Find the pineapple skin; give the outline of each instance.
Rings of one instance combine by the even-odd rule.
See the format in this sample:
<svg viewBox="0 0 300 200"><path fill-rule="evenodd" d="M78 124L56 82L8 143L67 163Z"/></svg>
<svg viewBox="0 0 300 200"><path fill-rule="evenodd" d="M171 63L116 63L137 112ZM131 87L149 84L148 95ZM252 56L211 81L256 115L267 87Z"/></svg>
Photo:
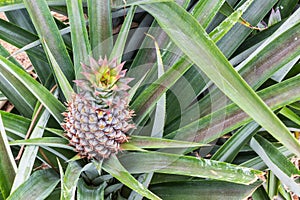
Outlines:
<svg viewBox="0 0 300 200"><path fill-rule="evenodd" d="M129 109L128 104L129 102L127 89L131 88L126 84L132 80L131 78L124 78L126 71L122 70L124 63L118 64L115 59L109 63L106 58L102 59L100 58L98 62L92 58L90 58L90 65L83 65L83 71L84 79L74 81L81 90L78 94L73 94L72 98L67 104L67 111L63 113L65 120L62 126L65 131L71 146L74 146L79 155L91 159L101 160L118 153L121 144L127 141L126 132L134 127L132 121L133 111Z"/></svg>

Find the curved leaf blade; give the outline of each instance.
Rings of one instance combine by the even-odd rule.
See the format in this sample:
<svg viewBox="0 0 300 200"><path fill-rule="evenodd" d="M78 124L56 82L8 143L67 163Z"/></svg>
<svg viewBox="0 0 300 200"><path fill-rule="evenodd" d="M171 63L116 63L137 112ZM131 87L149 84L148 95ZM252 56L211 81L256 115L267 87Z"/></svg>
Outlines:
<svg viewBox="0 0 300 200"><path fill-rule="evenodd" d="M165 136L166 138L183 139L187 141L194 141L201 142L205 143L210 142L235 129L251 121L251 118L234 104L230 104L224 108L220 109L193 122ZM263 100L274 110L298 101L300 100L300 76L297 76L267 88L259 92L258 93ZM209 129L216 130L216 132L208 132ZM222 114L226 113L226 119ZM223 129L219 130L220 125Z"/></svg>
<svg viewBox="0 0 300 200"><path fill-rule="evenodd" d="M1 114L0 115L0 190L3 197L3 198L7 198L9 196L17 170L17 166L14 160L14 158L11 149L9 148L7 136L5 132Z"/></svg>
<svg viewBox="0 0 300 200"><path fill-rule="evenodd" d="M294 153L300 157L300 144L295 138L291 136L290 132L271 110L247 84L234 69L222 53L210 39L203 28L199 25L195 19L190 16L187 12L175 3L156 3L158 4L141 5L141 7L153 15L159 23L160 25L167 33L173 41L202 71L204 71L209 78L234 102L257 122ZM172 13L172 17L166 15L166 13ZM172 9L174 12L170 12Z"/></svg>
<svg viewBox="0 0 300 200"><path fill-rule="evenodd" d="M90 40L92 53L94 58L97 59L101 56L103 57L105 56L109 56L111 53L113 46L112 22L111 9L111 1L109 0L97 1L99 0L90 0L88 1L89 23L90 27L89 28Z"/></svg>
<svg viewBox="0 0 300 200"><path fill-rule="evenodd" d="M299 196L300 196L300 187L292 178L294 175L298 176L300 175L300 171L282 154L275 148L272 144L262 137L258 135L257 135L250 141L250 145L253 150L260 156L265 163L272 171L281 181L283 183L292 191Z"/></svg>
<svg viewBox="0 0 300 200"><path fill-rule="evenodd" d="M32 171L36 158L38 150L38 146L30 146L25 149L20 161L14 182L12 188L12 192L15 190L28 179ZM31 134L30 138L38 138L42 136L44 132L44 128L48 122L50 115L50 114L46 109L41 116Z"/></svg>
<svg viewBox="0 0 300 200"><path fill-rule="evenodd" d="M7 199L8 200L23 199L45 199L54 190L56 186L59 182L59 178L57 174L52 170L38 170L24 183L13 192Z"/></svg>
<svg viewBox="0 0 300 200"><path fill-rule="evenodd" d="M0 69L6 70L19 80L28 90L30 90L33 95L46 107L53 116L59 123L63 121L63 117L60 113L64 112L65 108L62 103L55 98L45 87L40 84L35 80L27 73L15 65L4 58L4 57L0 56Z"/></svg>
<svg viewBox="0 0 300 200"><path fill-rule="evenodd" d="M28 12L31 17L33 23L37 32L38 32L39 38L43 40L42 44L44 45L44 41L48 45L49 49L51 49L54 56L58 64L61 68L70 83L74 77L74 71L72 63L61 35L55 22L50 12L50 10L45 0L36 1L34 0L25 0L24 3Z"/></svg>
<svg viewBox="0 0 300 200"><path fill-rule="evenodd" d="M75 1L69 0L67 0L66 3L67 4L68 16L70 22L71 32L72 45L73 51L73 58L75 74L75 78L77 79L82 76L81 75L81 62L85 63L85 62L89 61L88 56L90 53L90 46L88 38L88 35L85 22L82 4L82 0ZM92 26L92 24L89 25Z"/></svg>
<svg viewBox="0 0 300 200"><path fill-rule="evenodd" d="M61 69L56 61L56 60L48 47L48 46L45 42L45 49L48 55L50 61L52 65L54 72L55 75L58 83L67 101L68 101L71 99L72 95L74 92L72 88L67 79L63 73Z"/></svg>
<svg viewBox="0 0 300 200"><path fill-rule="evenodd" d="M199 158L188 156L184 156L166 153L156 152L138 152L134 153L130 153L119 156L120 161L128 171L134 174L137 173L145 173L154 172L172 174L206 178L231 182L235 183L248 185L255 182L263 173L263 172L227 163L216 161Z"/></svg>
<svg viewBox="0 0 300 200"><path fill-rule="evenodd" d="M127 39L131 26L132 21L135 13L136 7L137 6L131 6L129 10L123 23L121 29L119 33L116 41L114 45L111 53L109 59L110 57L110 60L117 58L118 63L121 63L122 56L124 52L125 46Z"/></svg>
<svg viewBox="0 0 300 200"><path fill-rule="evenodd" d="M125 143L124 143L121 145L122 149L127 150L129 150L131 145L141 148L187 148L193 147L210 146L206 144L205 144L189 142L178 140L165 139L161 138L141 136L136 136L132 135L134 136L130 136L129 142Z"/></svg>
<svg viewBox="0 0 300 200"><path fill-rule="evenodd" d="M160 200L160 198L147 189L147 188L140 183L123 167L119 161L116 156L111 156L109 159L104 161L103 164L103 169L109 173L117 179L128 187L134 190L138 193L150 199L156 200Z"/></svg>
<svg viewBox="0 0 300 200"><path fill-rule="evenodd" d="M71 161L69 163L66 171L65 174L61 174L61 180L62 178L61 185L61 198L62 200L75 199L76 189L80 174L81 174L82 170L82 168L75 162Z"/></svg>
<svg viewBox="0 0 300 200"><path fill-rule="evenodd" d="M20 145L37 146L41 146L54 147L67 149L75 151L73 150L76 150L72 147L68 145L69 141L63 138L53 137L44 137L42 138L35 138L24 140L15 140L10 142L9 144L12 145Z"/></svg>
<svg viewBox="0 0 300 200"><path fill-rule="evenodd" d="M247 186L238 184L236 184L220 181L204 180L206 181L193 181L177 182L173 182L162 184L155 184L149 188L159 195L165 200L183 200L181 199L196 200L202 199L209 200L225 199L236 200L247 199L261 184L261 182L257 182Z"/></svg>
<svg viewBox="0 0 300 200"><path fill-rule="evenodd" d="M78 200L92 199L103 200L104 200L104 190L106 186L106 183L103 184L97 187L93 187L89 186L81 179L78 181L77 190L77 196Z"/></svg>

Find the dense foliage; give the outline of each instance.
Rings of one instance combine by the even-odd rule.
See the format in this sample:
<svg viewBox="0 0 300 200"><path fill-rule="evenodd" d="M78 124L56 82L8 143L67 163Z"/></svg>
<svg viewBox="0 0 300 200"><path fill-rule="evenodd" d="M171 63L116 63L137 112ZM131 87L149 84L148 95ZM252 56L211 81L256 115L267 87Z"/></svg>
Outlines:
<svg viewBox="0 0 300 200"><path fill-rule="evenodd" d="M248 199L269 199L278 198L290 200L300 195L298 160L300 153L299 135L300 119L300 16L299 1L293 0L226 0L146 0L142 1L98 0L75 1L69 0L26 0L22 1L0 1L0 11L5 13L8 20L0 19L0 38L21 50L11 55L0 45L0 100L12 102L14 109L10 112L0 111L0 199L144 199ZM93 58L106 57L110 60L115 59L116 65L125 62L126 76L134 78L131 82L126 81L130 87L129 94L124 96L112 95L112 98L125 98L130 100L129 109L134 111L133 121L136 128L128 131L128 140L112 150L117 153L94 160L78 156L69 139L76 135L67 136L62 127L67 104L79 90L74 81L82 78L82 62L93 67ZM22 51L26 52L34 69L35 77L28 74L14 56ZM106 75L117 80L122 71ZM97 75L84 75L92 77L97 85ZM109 89L104 92L107 96L113 90ZM65 22L59 16L67 16ZM90 137L87 131L83 136ZM105 72L99 72L103 78Z"/></svg>

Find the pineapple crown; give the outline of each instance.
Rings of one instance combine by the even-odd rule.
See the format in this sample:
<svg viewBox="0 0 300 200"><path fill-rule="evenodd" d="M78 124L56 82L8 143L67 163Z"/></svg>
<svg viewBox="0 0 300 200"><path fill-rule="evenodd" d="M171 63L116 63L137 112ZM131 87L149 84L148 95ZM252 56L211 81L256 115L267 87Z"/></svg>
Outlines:
<svg viewBox="0 0 300 200"><path fill-rule="evenodd" d="M133 79L131 78L125 78L126 70L122 70L125 62L118 64L116 58L108 62L106 55L104 59L100 58L97 62L94 58L90 57L89 62L91 63L88 65L82 63L82 67L83 71L82 74L84 77L84 79L76 80L74 81L83 91L92 93L92 94L96 99L100 98L100 99L109 97L115 92L124 93L120 96L126 95L128 93L126 91L130 88L127 84Z"/></svg>

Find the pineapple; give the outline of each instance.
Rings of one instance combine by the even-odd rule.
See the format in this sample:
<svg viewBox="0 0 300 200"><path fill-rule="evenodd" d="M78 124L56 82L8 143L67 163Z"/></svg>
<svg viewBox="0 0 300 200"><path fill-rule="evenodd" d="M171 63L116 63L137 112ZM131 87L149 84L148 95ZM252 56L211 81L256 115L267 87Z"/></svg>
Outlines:
<svg viewBox="0 0 300 200"><path fill-rule="evenodd" d="M67 111L63 114L65 117L65 121L62 126L66 132L66 135L69 139L70 145L74 146L81 157L86 157L89 159L94 159L99 160L110 157L109 156L118 152L120 148L120 144L126 142L127 140L126 132L135 127L131 122L133 111L128 108L129 99L127 90L129 89L128 83L133 79L125 77L126 70L122 70L124 63L118 64L115 58L110 63L105 56L105 59L100 58L98 62L92 58L90 58L90 65L82 64L83 70L82 74L84 78L83 79L74 81L79 88L79 94L73 94L72 98L67 104Z"/></svg>

